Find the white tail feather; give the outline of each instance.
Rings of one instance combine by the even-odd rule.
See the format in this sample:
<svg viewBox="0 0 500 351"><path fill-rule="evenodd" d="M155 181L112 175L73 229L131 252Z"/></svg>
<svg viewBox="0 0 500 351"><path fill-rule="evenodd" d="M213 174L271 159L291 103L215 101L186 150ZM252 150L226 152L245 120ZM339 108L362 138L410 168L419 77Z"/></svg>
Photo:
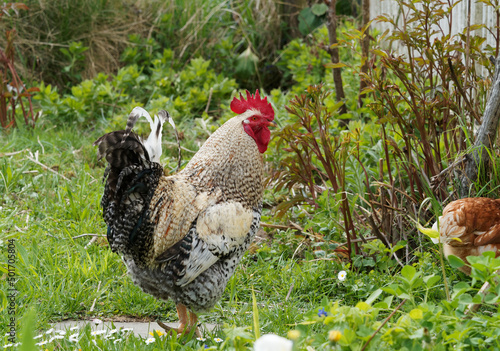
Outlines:
<svg viewBox="0 0 500 351"><path fill-rule="evenodd" d="M167 111L161 110L158 114L154 116L154 121L148 112L144 108L140 107L135 107L130 114L129 119L127 126L127 130L130 131L137 120L141 117L145 117L148 121L150 125L151 131L147 139L144 143L144 146L149 155L149 159L154 162L159 162L162 154L162 147L161 143L162 137L162 131L163 125L167 120L172 121Z"/></svg>

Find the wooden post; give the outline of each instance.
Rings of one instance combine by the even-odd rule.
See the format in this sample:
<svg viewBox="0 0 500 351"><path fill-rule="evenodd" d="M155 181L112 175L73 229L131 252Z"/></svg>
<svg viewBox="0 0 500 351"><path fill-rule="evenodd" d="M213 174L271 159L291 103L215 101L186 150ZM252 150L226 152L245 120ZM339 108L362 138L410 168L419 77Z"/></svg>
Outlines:
<svg viewBox="0 0 500 351"><path fill-rule="evenodd" d="M480 175L479 168L483 174L489 170L490 164L490 158L489 153L493 153L492 149L496 139L500 118L500 56L495 59L495 71L491 91L486 106L480 127L474 144L474 148L470 153L466 155L465 168L465 173L461 180L460 196L465 197L469 196L469 191L470 185L478 180Z"/></svg>

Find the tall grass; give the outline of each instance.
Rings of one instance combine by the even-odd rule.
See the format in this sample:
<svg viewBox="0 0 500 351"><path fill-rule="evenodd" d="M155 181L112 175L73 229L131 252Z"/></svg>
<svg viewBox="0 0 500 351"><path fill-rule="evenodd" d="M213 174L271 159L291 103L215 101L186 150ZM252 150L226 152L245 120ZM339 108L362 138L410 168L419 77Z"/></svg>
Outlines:
<svg viewBox="0 0 500 351"><path fill-rule="evenodd" d="M61 0L56 1L30 0L25 2L29 10L12 17L2 25L15 27L20 35L17 44L18 54L22 61L23 72L25 76L31 75L32 78L63 87L76 82L78 74L85 78L90 77L101 71L114 71L120 66L119 57L121 52L128 43L128 35L132 33L142 33L149 29L146 25L147 19L139 9L129 3L117 0L104 1L88 0L77 1ZM69 48L72 42L81 42L84 47L88 48L78 65L70 72L65 68L71 63L71 59L60 50Z"/></svg>
<svg viewBox="0 0 500 351"><path fill-rule="evenodd" d="M63 88L67 88L83 79L93 78L98 72L115 73L124 63L135 63L146 66L166 48L174 50L176 58L185 63L196 57L202 56L213 60L219 72L227 69L236 73L235 67L243 67L239 72L241 82L257 87L263 86L261 74L275 73L266 71L265 66L276 57L278 51L286 41L286 21L290 16L282 16L289 6L275 0L238 0L182 1L178 0L160 1L147 0L133 1L111 0L107 1L95 0L72 1L66 0L30 0L25 2L30 10L11 17L6 21L0 22L0 31L6 28L15 28L19 33L17 51L22 63L19 68L23 76ZM251 61L242 53L252 52Z"/></svg>

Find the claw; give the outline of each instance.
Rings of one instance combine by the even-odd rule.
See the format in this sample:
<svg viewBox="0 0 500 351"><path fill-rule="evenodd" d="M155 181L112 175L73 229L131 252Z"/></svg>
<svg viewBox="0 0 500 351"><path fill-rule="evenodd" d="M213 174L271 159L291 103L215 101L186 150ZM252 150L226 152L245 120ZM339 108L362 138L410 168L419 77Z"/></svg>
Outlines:
<svg viewBox="0 0 500 351"><path fill-rule="evenodd" d="M157 321L158 325L160 325L165 330L167 334L174 330L178 335L186 334L190 335L194 327L195 329L194 333L197 337L201 337L201 334L197 325L197 317L195 313L188 311L186 306L182 304L177 304L176 306L179 319L179 328L173 328L168 326L161 321Z"/></svg>
<svg viewBox="0 0 500 351"><path fill-rule="evenodd" d="M194 326L185 326L184 324L180 324L178 328L174 328L169 326L158 320L157 319L157 324L165 330L166 334L171 334L172 330L173 332L174 330L177 335L188 335L192 333L192 327ZM194 333L197 337L201 337L201 334L198 327L196 325Z"/></svg>

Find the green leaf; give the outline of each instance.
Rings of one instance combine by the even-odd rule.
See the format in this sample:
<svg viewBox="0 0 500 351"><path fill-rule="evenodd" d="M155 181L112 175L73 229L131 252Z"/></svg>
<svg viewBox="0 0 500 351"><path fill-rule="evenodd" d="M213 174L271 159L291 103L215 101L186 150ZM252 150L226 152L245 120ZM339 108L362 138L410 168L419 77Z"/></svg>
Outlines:
<svg viewBox="0 0 500 351"><path fill-rule="evenodd" d="M433 239L439 238L439 233L437 230L430 228L426 228L421 225L418 223L417 222L417 227L419 231L431 238L435 238Z"/></svg>
<svg viewBox="0 0 500 351"><path fill-rule="evenodd" d="M358 308L363 311L367 311L367 310L371 309L371 306L368 304L362 301L361 301L357 303L355 307Z"/></svg>
<svg viewBox="0 0 500 351"><path fill-rule="evenodd" d="M492 304L497 303L500 297L495 294L491 293L488 293L484 298L485 303Z"/></svg>
<svg viewBox="0 0 500 351"><path fill-rule="evenodd" d="M408 265L406 265L402 270L401 272L402 276L409 280L409 281L413 278L416 273L416 269L412 266Z"/></svg>
<svg viewBox="0 0 500 351"><path fill-rule="evenodd" d="M322 19L321 19L312 12L311 8L307 8L303 9L299 14L299 31L304 35L306 35L310 33L315 29L321 25L323 23Z"/></svg>
<svg viewBox="0 0 500 351"><path fill-rule="evenodd" d="M418 320L423 319L423 311L420 309L414 309L410 311L409 316L414 320Z"/></svg>
<svg viewBox="0 0 500 351"><path fill-rule="evenodd" d="M373 305L371 304L380 296L383 291L381 289L377 289L371 294L365 302L369 305Z"/></svg>
<svg viewBox="0 0 500 351"><path fill-rule="evenodd" d="M312 13L317 16L321 16L325 14L327 12L328 8L327 4L321 3L320 4L316 4L312 5L311 10Z"/></svg>
<svg viewBox="0 0 500 351"><path fill-rule="evenodd" d="M438 276L434 275L430 275L423 278L423 279L426 284L427 288L430 288L434 286L441 278Z"/></svg>
<svg viewBox="0 0 500 351"><path fill-rule="evenodd" d="M253 287L252 288L252 299L253 305L252 303L253 309L253 318L254 334L256 341L260 336L260 332L259 317L259 313L256 298L255 293Z"/></svg>
<svg viewBox="0 0 500 351"><path fill-rule="evenodd" d="M36 318L36 312L33 307L30 307L25 314L22 319L20 324L22 327L20 341L21 341L21 345L19 349L21 351L30 351L36 349L35 342L33 338L33 331L35 330Z"/></svg>
<svg viewBox="0 0 500 351"><path fill-rule="evenodd" d="M452 255L450 255L446 258L448 258L450 264L453 268L457 268L457 269L464 266L465 264L465 262L461 259L456 256Z"/></svg>
<svg viewBox="0 0 500 351"><path fill-rule="evenodd" d="M471 304L473 301L472 296L470 294L466 293L464 294L462 294L459 298L459 302L462 304Z"/></svg>
<svg viewBox="0 0 500 351"><path fill-rule="evenodd" d="M259 59L253 52L249 46L244 52L237 57L236 62L235 72L239 75L244 77L248 77L254 75L256 71L256 64L258 63Z"/></svg>

